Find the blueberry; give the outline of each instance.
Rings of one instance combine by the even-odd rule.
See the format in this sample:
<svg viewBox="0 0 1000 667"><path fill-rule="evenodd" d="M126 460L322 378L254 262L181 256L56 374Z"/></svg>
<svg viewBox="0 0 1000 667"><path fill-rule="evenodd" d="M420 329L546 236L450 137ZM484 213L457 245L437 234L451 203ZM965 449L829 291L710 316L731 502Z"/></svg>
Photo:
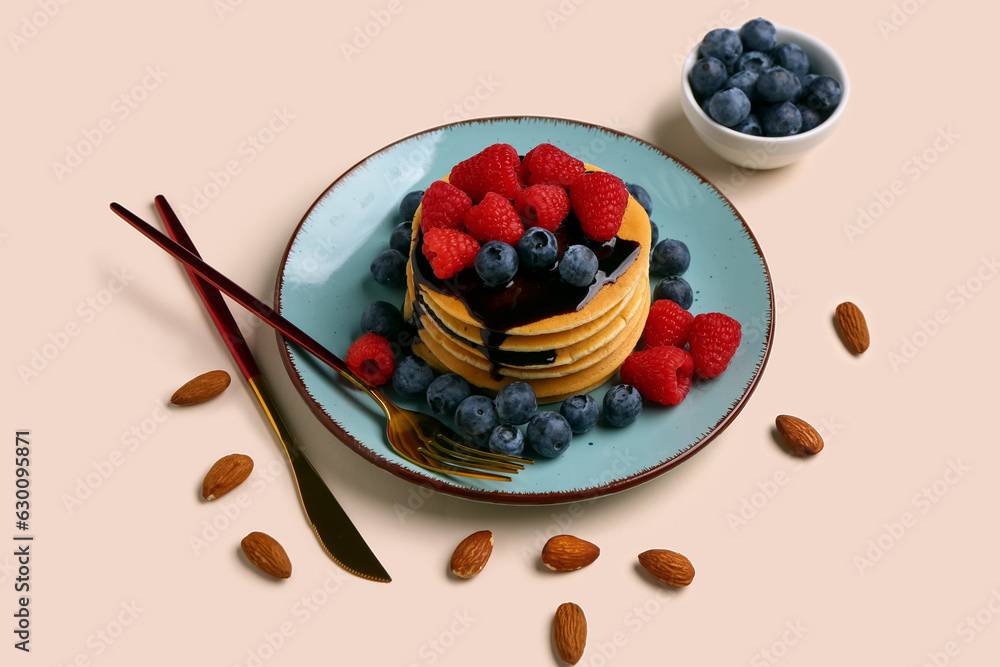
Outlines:
<svg viewBox="0 0 1000 667"><path fill-rule="evenodd" d="M520 456L523 451L525 443L524 435L518 428L508 425L500 425L493 429L490 435L488 443L489 451L498 454L513 456Z"/></svg>
<svg viewBox="0 0 1000 667"><path fill-rule="evenodd" d="M492 287L499 287L507 285L516 274L519 262L517 253L512 246L501 241L490 241L482 246L475 257L475 269L485 285Z"/></svg>
<svg viewBox="0 0 1000 667"><path fill-rule="evenodd" d="M440 416L452 417L460 403L470 396L471 389L467 381L457 374L445 374L434 379L427 388L426 397L428 405L432 412Z"/></svg>
<svg viewBox="0 0 1000 667"><path fill-rule="evenodd" d="M714 93L709 102L709 115L717 122L727 127L735 125L743 121L749 114L751 110L751 104L745 93L737 88L731 88Z"/></svg>
<svg viewBox="0 0 1000 667"><path fill-rule="evenodd" d="M398 308L392 304L384 301L377 301L368 304L362 312L361 321L361 330L363 334L373 332L391 341L395 339L403 328L403 318Z"/></svg>
<svg viewBox="0 0 1000 667"><path fill-rule="evenodd" d="M759 117L752 112L743 122L731 128L742 133L755 136L763 136L763 129Z"/></svg>
<svg viewBox="0 0 1000 667"><path fill-rule="evenodd" d="M412 221L423 196L424 190L418 190L410 192L404 196L400 204L399 209L401 216L404 221Z"/></svg>
<svg viewBox="0 0 1000 667"><path fill-rule="evenodd" d="M647 215L651 214L652 206L651 198L647 191L642 186L631 183L625 183L625 187L629 193L640 205L645 211Z"/></svg>
<svg viewBox="0 0 1000 667"><path fill-rule="evenodd" d="M728 67L734 65L743 51L743 46L739 34L732 30L724 28L717 28L707 33L703 38L700 49L700 54L702 58L712 57L718 59Z"/></svg>
<svg viewBox="0 0 1000 667"><path fill-rule="evenodd" d="M774 66L773 60L767 54L757 51L748 51L743 53L738 60L734 68L734 72L748 71L753 73L760 74Z"/></svg>
<svg viewBox="0 0 1000 667"><path fill-rule="evenodd" d="M765 52L771 50L776 44L776 28L772 22L762 18L756 18L744 24L741 28L739 32L745 50L752 51L760 51Z"/></svg>
<svg viewBox="0 0 1000 667"><path fill-rule="evenodd" d="M493 402L499 419L502 424L517 425L526 423L537 413L537 402L535 394L531 386L524 382L514 382L501 388Z"/></svg>
<svg viewBox="0 0 1000 667"><path fill-rule="evenodd" d="M534 451L540 455L549 458L555 457L562 453L568 446L572 437L572 430L567 420L561 415L555 412L544 411L539 413L529 422L526 430L528 441Z"/></svg>
<svg viewBox="0 0 1000 667"><path fill-rule="evenodd" d="M642 410L642 401L641 396L635 388L626 384L612 386L605 395L603 402L603 411L606 423L614 427L623 427L635 422Z"/></svg>
<svg viewBox="0 0 1000 667"><path fill-rule="evenodd" d="M798 44L792 43L783 43L775 47L770 54L775 64L788 70L801 77L808 73L810 68L809 59L806 53Z"/></svg>
<svg viewBox="0 0 1000 667"><path fill-rule="evenodd" d="M406 258L399 250L387 249L382 252L373 259L370 265L370 269L376 282L382 285L393 287L404 287L406 282L405 270Z"/></svg>
<svg viewBox="0 0 1000 667"><path fill-rule="evenodd" d="M707 97L721 88L729 77L725 64L715 58L703 58L696 62L689 74L688 79L692 90L698 97Z"/></svg>
<svg viewBox="0 0 1000 667"><path fill-rule="evenodd" d="M412 221L408 221L398 224L391 233L389 242L390 248L399 251L405 255L409 254L412 232Z"/></svg>
<svg viewBox="0 0 1000 667"><path fill-rule="evenodd" d="M759 77L758 73L746 70L734 73L728 80L725 85L725 89L732 88L742 90L752 105L757 101L758 95L756 88L757 81Z"/></svg>
<svg viewBox="0 0 1000 667"><path fill-rule="evenodd" d="M409 396L419 396L424 394L434 378L433 370L424 360L416 356L409 356L404 358L397 364L392 376L392 385L394 390L401 394Z"/></svg>
<svg viewBox="0 0 1000 667"><path fill-rule="evenodd" d="M650 247L654 247L658 243L659 237L659 227L655 222L650 219L651 233L651 238Z"/></svg>
<svg viewBox="0 0 1000 667"><path fill-rule="evenodd" d="M540 227L532 227L527 230L518 241L516 248L520 263L530 269L545 269L550 268L555 264L558 254L558 243L553 233Z"/></svg>
<svg viewBox="0 0 1000 667"><path fill-rule="evenodd" d="M567 248L559 262L558 269L561 278L565 282L578 287L587 287L593 283L598 269L598 260L594 252L588 247L584 245L572 245Z"/></svg>
<svg viewBox="0 0 1000 667"><path fill-rule="evenodd" d="M690 285L685 279L678 276L668 276L660 280L654 289L653 296L653 300L668 299L673 301L686 310L690 309L693 303L693 291Z"/></svg>
<svg viewBox="0 0 1000 667"><path fill-rule="evenodd" d="M770 103L777 103L791 100L798 95L801 88L801 83L794 73L782 67L776 66L759 75L757 83L757 91L763 101Z"/></svg>
<svg viewBox="0 0 1000 667"><path fill-rule="evenodd" d="M817 77L811 82L806 99L806 104L815 111L823 112L830 111L836 107L840 101L842 93L842 87L838 80L830 76L824 75Z"/></svg>
<svg viewBox="0 0 1000 667"><path fill-rule="evenodd" d="M803 104L795 104L801 115L802 123L799 132L801 133L813 129L823 121L822 116L816 111Z"/></svg>
<svg viewBox="0 0 1000 667"><path fill-rule="evenodd" d="M662 275L670 275L675 276L683 274L689 268L691 256L688 247L681 241L673 239L665 239L654 245L651 255L650 271Z"/></svg>
<svg viewBox="0 0 1000 667"><path fill-rule="evenodd" d="M560 407L560 413L568 422L574 434L581 434L587 432L597 424L599 417L599 408L595 399L588 394L580 394L567 398Z"/></svg>
<svg viewBox="0 0 1000 667"><path fill-rule="evenodd" d="M762 114L762 123L765 135L773 137L790 136L799 132L802 125L802 115L792 102L785 102L765 108Z"/></svg>
<svg viewBox="0 0 1000 667"><path fill-rule="evenodd" d="M457 407L454 417L456 427L460 433L479 445L486 444L490 434L500 423L492 400L485 396L473 395L463 400Z"/></svg>
<svg viewBox="0 0 1000 667"><path fill-rule="evenodd" d="M819 75L813 73L809 73L799 78L801 85L799 92L792 101L796 103L805 103L809 92L809 89L812 83Z"/></svg>

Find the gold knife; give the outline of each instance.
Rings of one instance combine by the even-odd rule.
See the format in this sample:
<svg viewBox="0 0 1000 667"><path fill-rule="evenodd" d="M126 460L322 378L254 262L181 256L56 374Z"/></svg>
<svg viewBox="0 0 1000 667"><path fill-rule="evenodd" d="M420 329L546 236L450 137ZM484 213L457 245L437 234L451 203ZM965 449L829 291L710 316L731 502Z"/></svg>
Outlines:
<svg viewBox="0 0 1000 667"><path fill-rule="evenodd" d="M363 578L383 582L390 582L391 578L372 551L339 503L295 441L281 417L273 398L246 341L219 290L203 279L190 269L186 269L195 287L232 355L256 397L283 447L290 463L301 501L307 517L323 548L332 559L349 572ZM158 212L171 237L194 254L198 252L173 210L161 194L154 199Z"/></svg>

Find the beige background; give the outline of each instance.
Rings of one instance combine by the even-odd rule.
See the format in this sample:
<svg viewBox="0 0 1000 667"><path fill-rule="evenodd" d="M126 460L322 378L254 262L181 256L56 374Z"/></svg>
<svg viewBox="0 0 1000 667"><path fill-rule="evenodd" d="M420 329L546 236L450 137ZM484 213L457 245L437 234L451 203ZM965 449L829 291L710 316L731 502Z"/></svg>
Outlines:
<svg viewBox="0 0 1000 667"><path fill-rule="evenodd" d="M0 15L4 161L0 259L7 311L2 359L2 429L7 443L0 480L0 663L35 665L455 665L556 664L549 637L551 613L564 600L579 602L590 620L586 665L989 665L1000 655L1000 591L996 420L999 233L996 218L996 4L984 2L721 0L698 3L571 1L485 3L397 0L352 2L213 0L170 2L7 0ZM396 580L382 586L345 575L320 552L301 515L286 465L243 384L201 409L180 411L161 404L180 383L212 367L236 372L177 265L107 211L114 199L149 216L155 193L193 209L184 217L204 256L267 301L288 235L314 198L349 166L398 137L461 118L512 114L550 115L603 124L648 140L688 162L724 190L749 222L767 255L778 299L777 332L771 360L754 398L726 433L689 462L651 483L614 497L572 506L508 509L425 493L365 463L322 428L299 400L281 366L272 334L239 315L288 416L321 472ZM778 172L741 174L702 147L679 109L679 60L707 29L760 16L815 34L838 51L850 71L854 94L836 137L804 161ZM13 439L19 427L32 430L32 653L14 651ZM548 534L573 532L602 546L601 560L583 571L557 577L538 568L537 551ZM698 575L689 589L667 592L636 572L634 555L652 546L678 549L693 559ZM252 455L258 468L240 491L215 504L200 503L195 492L210 462L234 450ZM238 540L253 529L272 533L295 560L292 580L276 583L256 574L238 555ZM778 413L796 413L822 428L828 447L802 465L772 440L771 424ZM459 583L445 575L456 541L483 527L496 534L494 558L479 579ZM872 349L860 359L846 353L830 322L835 305L848 298L863 307L873 330ZM209 202L197 198L230 161L239 171ZM267 126L276 131L270 144L250 150L244 142ZM37 376L18 372L47 351ZM89 153L67 163L67 149L82 143Z"/></svg>

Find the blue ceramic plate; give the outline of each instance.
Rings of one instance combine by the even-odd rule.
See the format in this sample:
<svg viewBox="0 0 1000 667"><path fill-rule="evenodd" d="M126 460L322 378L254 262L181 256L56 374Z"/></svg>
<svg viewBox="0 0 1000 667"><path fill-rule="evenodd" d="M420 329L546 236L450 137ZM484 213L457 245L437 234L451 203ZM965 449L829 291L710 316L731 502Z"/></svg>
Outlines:
<svg viewBox="0 0 1000 667"><path fill-rule="evenodd" d="M370 276L369 265L373 257L388 246L390 231L401 221L397 206L407 192L425 188L461 161L494 143L510 143L522 154L541 142L552 143L581 159L644 187L652 195L652 219L659 224L662 238L682 239L690 248L693 263L685 276L696 292L692 313L722 311L743 323L743 342L727 371L714 380L697 382L685 402L670 408L647 404L638 421L623 430L602 425L574 439L560 458L539 461L505 483L436 475L414 466L395 454L386 441L384 418L380 409L360 392L350 389L336 374L293 345L280 345L290 377L317 417L348 446L372 463L402 478L458 496L501 503L542 504L574 501L623 490L654 478L693 455L732 422L754 390L768 357L773 331L772 285L762 251L742 217L716 188L682 162L638 139L598 126L552 118L518 117L476 120L448 125L405 138L369 156L335 181L309 209L290 240L277 280L276 307L283 315L342 357L360 332L359 318L365 305L377 299L402 304L403 292L378 285ZM427 409L417 401L399 400L404 407ZM607 387L592 392L600 404Z"/></svg>

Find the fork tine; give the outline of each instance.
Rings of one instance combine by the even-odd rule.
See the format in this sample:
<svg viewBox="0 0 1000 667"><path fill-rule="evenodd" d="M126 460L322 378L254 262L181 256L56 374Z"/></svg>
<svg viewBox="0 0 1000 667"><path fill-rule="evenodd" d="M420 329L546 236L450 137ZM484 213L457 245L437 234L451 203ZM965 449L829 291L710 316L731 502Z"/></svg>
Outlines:
<svg viewBox="0 0 1000 667"><path fill-rule="evenodd" d="M418 451L423 457L447 466L447 473L500 481L511 481L510 477L498 473L506 473L517 474L517 469L501 468L458 459L450 459L446 453L442 454L434 450L421 447ZM427 465L423 467L430 469Z"/></svg>
<svg viewBox="0 0 1000 667"><path fill-rule="evenodd" d="M495 472L507 472L515 474L519 471L524 469L523 465L489 459L447 449L437 442L432 440L426 443L427 447L421 447L418 451L423 454L432 456L436 460L450 463L457 466L465 465Z"/></svg>
<svg viewBox="0 0 1000 667"><path fill-rule="evenodd" d="M530 459L475 449L470 447L446 434L439 434L438 438L446 442L457 451L462 452L475 457L514 464L519 469L523 469L525 465L533 465L534 461Z"/></svg>

